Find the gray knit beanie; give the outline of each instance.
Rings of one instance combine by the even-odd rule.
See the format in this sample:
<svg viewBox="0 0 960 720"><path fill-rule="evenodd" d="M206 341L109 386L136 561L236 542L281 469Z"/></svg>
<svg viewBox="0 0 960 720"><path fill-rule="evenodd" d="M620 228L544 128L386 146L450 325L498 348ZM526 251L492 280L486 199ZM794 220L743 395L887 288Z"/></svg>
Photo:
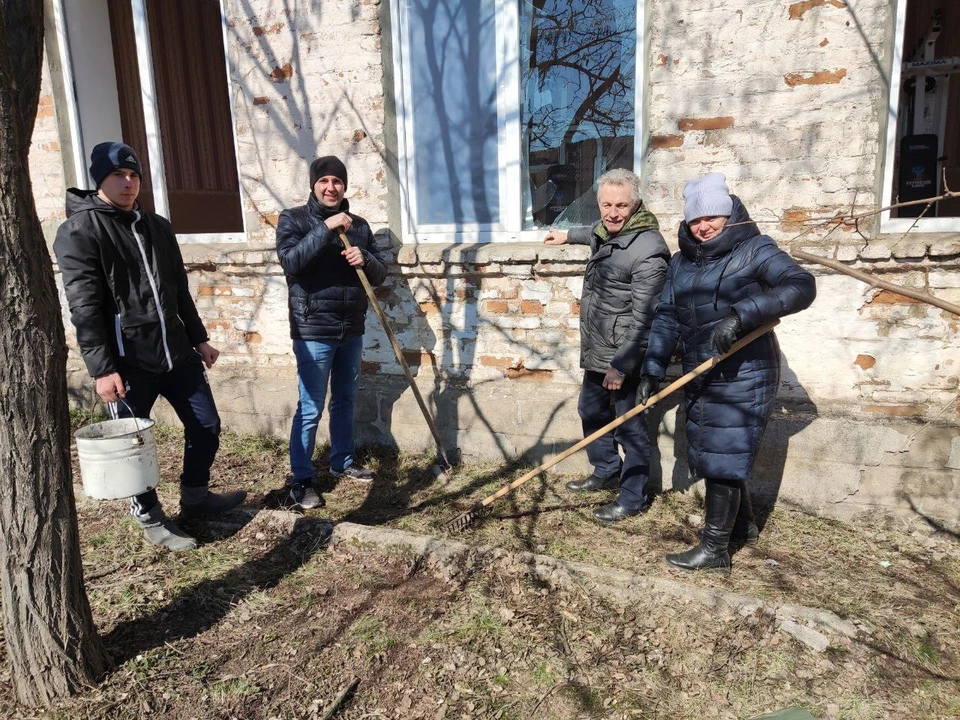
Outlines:
<svg viewBox="0 0 960 720"><path fill-rule="evenodd" d="M732 214L733 204L723 173L707 173L703 178L688 181L684 189L683 194L685 200L684 211L684 219L688 224L693 220L703 217L724 216L728 217Z"/></svg>

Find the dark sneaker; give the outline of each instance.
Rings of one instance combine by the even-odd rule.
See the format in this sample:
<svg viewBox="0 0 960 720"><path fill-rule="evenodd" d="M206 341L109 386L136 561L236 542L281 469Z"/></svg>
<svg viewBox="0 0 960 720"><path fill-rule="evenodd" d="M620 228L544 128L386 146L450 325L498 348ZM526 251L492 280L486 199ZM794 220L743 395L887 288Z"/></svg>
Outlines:
<svg viewBox="0 0 960 720"><path fill-rule="evenodd" d="M362 483L371 483L375 476L373 471L365 467L353 464L340 471L330 468L331 474L335 477L344 477Z"/></svg>
<svg viewBox="0 0 960 720"><path fill-rule="evenodd" d="M323 498L310 486L293 485L289 493L288 497L290 505L306 510L322 507L325 505Z"/></svg>

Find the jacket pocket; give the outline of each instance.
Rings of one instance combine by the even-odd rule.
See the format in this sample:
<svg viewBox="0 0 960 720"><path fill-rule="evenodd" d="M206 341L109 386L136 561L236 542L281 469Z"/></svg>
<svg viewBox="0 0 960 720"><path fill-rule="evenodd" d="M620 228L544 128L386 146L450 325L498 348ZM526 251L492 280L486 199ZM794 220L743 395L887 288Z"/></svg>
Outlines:
<svg viewBox="0 0 960 720"><path fill-rule="evenodd" d="M121 353L127 365L152 372L162 372L170 369L167 364L163 341L163 333L159 322L152 320L134 323L128 319L119 329L118 344L123 348Z"/></svg>
<svg viewBox="0 0 960 720"><path fill-rule="evenodd" d="M615 318L612 329L612 338L614 346L619 347L621 346L626 336L632 321L632 317L620 315Z"/></svg>

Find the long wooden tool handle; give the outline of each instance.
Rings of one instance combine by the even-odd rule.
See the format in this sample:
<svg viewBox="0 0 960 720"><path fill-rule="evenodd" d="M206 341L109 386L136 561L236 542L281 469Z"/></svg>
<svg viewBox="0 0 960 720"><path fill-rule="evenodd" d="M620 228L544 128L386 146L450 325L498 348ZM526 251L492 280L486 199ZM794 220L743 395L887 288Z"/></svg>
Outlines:
<svg viewBox="0 0 960 720"><path fill-rule="evenodd" d="M678 379L648 399L646 403L633 408L558 455L554 457L480 501L480 505L485 507L550 468L582 449L598 438L613 430L701 375L707 372L721 362L766 333L779 324L779 320L773 320L750 333L735 343L727 353L712 357Z"/></svg>
<svg viewBox="0 0 960 720"><path fill-rule="evenodd" d="M838 261L820 257L798 250L793 250L791 253L795 258L824 266L857 279L871 286L887 290L943 309L956 315L960 315L960 306L941 299L927 293L885 281L863 272L850 268Z"/></svg>
<svg viewBox="0 0 960 720"><path fill-rule="evenodd" d="M449 470L452 466L445 454L441 437L406 361L390 325L376 297L373 289L362 267L355 267L356 270L369 301L382 325L397 359L402 368L411 389L423 415L435 440L440 458ZM345 233L340 232L339 237L346 248L352 247Z"/></svg>

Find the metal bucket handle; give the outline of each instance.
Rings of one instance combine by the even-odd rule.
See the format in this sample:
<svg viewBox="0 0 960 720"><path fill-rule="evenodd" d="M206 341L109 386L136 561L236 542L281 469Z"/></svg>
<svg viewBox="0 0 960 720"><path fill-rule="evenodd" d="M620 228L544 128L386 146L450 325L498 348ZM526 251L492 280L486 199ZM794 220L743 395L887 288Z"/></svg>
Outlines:
<svg viewBox="0 0 960 720"><path fill-rule="evenodd" d="M133 444L141 447L144 443L144 439L142 435L136 415L130 405L126 402L124 398L118 396L120 403L121 401L130 413L133 420L134 420L137 437Z"/></svg>

